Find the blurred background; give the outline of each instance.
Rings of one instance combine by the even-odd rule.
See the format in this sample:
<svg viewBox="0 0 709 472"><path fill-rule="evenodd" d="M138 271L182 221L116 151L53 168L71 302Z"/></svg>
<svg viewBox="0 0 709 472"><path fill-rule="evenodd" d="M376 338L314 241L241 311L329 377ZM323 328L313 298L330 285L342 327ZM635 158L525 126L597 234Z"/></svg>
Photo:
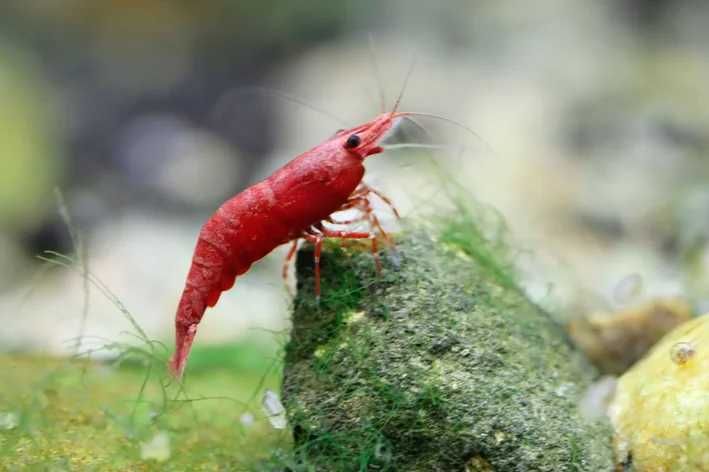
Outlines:
<svg viewBox="0 0 709 472"><path fill-rule="evenodd" d="M183 1L5 0L0 4L0 323L0 350L69 351L81 325L85 294L80 273L44 265L36 256L45 250L73 253L72 238L60 215L54 189L60 189L83 244L89 269L117 295L152 338L171 340L173 318L199 228L220 203L343 127L367 121L381 111L381 93L390 107L399 92L413 55L417 57L401 109L437 113L464 123L481 136L477 139L452 127L427 122L434 140L465 152L438 152L435 157L475 198L500 210L508 222L527 289L539 301L567 318L622 302L629 296L684 295L700 310L709 308L709 6L701 0L556 0L522 1L328 1L289 2L240 0ZM281 249L253 267L204 319L199 339L217 341L259 336L288 328L289 295L280 277ZM440 181L431 178L421 153L392 151L367 161L369 183L389 194L407 217L424 219L440 198ZM128 327L111 302L91 290L85 334L115 338ZM287 92L309 106L279 98L275 91ZM421 135L401 133L421 142Z"/></svg>

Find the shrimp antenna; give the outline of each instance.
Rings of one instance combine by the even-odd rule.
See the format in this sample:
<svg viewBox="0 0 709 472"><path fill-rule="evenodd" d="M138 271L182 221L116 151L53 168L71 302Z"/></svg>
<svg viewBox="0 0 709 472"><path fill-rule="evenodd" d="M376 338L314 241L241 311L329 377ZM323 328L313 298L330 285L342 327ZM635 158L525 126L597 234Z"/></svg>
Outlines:
<svg viewBox="0 0 709 472"><path fill-rule="evenodd" d="M419 149L442 150L459 150L456 146L447 145L443 144L436 144L414 143L401 143L399 144L383 145L384 150L410 149Z"/></svg>
<svg viewBox="0 0 709 472"><path fill-rule="evenodd" d="M416 64L417 60L417 56L414 54L412 57L410 64L403 83L402 87L391 112L392 118L397 111L402 99L408 83L409 79L412 74Z"/></svg>
<svg viewBox="0 0 709 472"><path fill-rule="evenodd" d="M368 42L370 60L374 75L379 95L381 110L383 114L387 109L385 93L378 63L376 58L374 46L375 46L373 33L372 35L371 31L368 36L369 44Z"/></svg>
<svg viewBox="0 0 709 472"><path fill-rule="evenodd" d="M347 121L325 110L315 106L298 97L276 89L254 86L252 87L242 87L238 88L233 91L234 94L247 94L251 93L278 98L304 107L327 117L346 127L350 127Z"/></svg>
<svg viewBox="0 0 709 472"><path fill-rule="evenodd" d="M435 119L452 124L464 130L470 134L482 143L494 154L497 154L490 144L471 128L464 124L460 122L453 119L438 115L430 113L422 112L402 112L397 114L400 116L416 116Z"/></svg>
<svg viewBox="0 0 709 472"><path fill-rule="evenodd" d="M433 142L433 138L429 131L421 124L416 120L415 120L409 116L404 116L406 117L402 118L413 124L417 129L421 131L430 142Z"/></svg>
<svg viewBox="0 0 709 472"><path fill-rule="evenodd" d="M423 143L400 143L402 144L385 145L384 148L388 150L391 149L397 149L414 148L434 150L434 149L443 150L460 150L461 152L465 150L465 146L458 146L441 144ZM416 120L408 116L404 116L403 119L408 121L424 134L427 139L432 142L432 136L428 130Z"/></svg>

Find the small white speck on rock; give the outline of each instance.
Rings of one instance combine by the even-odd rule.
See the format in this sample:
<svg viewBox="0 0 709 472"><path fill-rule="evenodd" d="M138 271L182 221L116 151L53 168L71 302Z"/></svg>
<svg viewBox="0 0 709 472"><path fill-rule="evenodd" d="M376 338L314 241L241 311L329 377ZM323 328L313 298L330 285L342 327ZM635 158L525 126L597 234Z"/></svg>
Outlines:
<svg viewBox="0 0 709 472"><path fill-rule="evenodd" d="M682 341L684 342L679 342L673 345L670 350L670 358L672 362L678 365L683 365L687 363L696 353L695 347L693 343L686 341Z"/></svg>

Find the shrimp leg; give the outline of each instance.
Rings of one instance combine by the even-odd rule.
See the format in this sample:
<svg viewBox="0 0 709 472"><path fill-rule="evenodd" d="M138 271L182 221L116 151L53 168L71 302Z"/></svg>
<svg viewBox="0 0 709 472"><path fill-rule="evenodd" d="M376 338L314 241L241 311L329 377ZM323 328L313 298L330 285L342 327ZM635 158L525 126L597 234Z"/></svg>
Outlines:
<svg viewBox="0 0 709 472"><path fill-rule="evenodd" d="M321 291L320 276L320 259L323 240L327 237L345 239L367 239L371 237L371 234L367 232L355 232L331 230L326 228L321 224L313 225L313 226L304 233L303 237L314 246L314 265L316 302L319 303Z"/></svg>
<svg viewBox="0 0 709 472"><path fill-rule="evenodd" d="M362 182L355 191L352 196L355 197L366 197L370 194L374 194L388 206L396 217L398 219L400 219L400 215L398 211L392 202L391 199L386 196L380 191L374 188L363 182Z"/></svg>
<svg viewBox="0 0 709 472"><path fill-rule="evenodd" d="M294 239L291 243L291 246L284 260L282 268L282 277L287 287L288 277L288 270L291 262L295 254L298 244L298 239Z"/></svg>
<svg viewBox="0 0 709 472"><path fill-rule="evenodd" d="M303 237L314 246L314 256L313 258L314 264L315 288L316 302L319 306L320 296L320 258L324 237L322 234L318 234L314 232L306 232Z"/></svg>

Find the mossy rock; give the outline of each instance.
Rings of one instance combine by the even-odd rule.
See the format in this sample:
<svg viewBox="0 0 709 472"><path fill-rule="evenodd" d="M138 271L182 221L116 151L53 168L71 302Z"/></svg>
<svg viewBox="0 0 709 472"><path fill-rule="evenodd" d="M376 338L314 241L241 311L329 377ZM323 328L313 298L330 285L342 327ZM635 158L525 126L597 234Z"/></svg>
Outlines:
<svg viewBox="0 0 709 472"><path fill-rule="evenodd" d="M359 247L344 250L331 245L322 255L323 296L319 306L313 296L312 249L306 246L297 256L298 292L294 306L292 339L287 348L284 376L283 395L296 444L291 470L401 470L410 471L503 470L530 471L612 470L610 428L605 421L587 421L577 412L578 399L596 374L582 355L574 350L557 324L522 294L499 270L492 270L488 252L483 260L461 246L418 229L403 234L394 251L383 251L383 273L377 277L371 254Z"/></svg>

